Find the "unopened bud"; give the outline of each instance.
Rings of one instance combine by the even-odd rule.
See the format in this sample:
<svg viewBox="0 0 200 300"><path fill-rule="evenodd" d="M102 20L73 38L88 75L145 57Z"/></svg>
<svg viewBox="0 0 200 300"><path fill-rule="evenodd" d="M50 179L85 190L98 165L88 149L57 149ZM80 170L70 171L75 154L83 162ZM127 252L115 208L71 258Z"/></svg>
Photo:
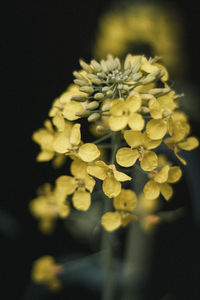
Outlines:
<svg viewBox="0 0 200 300"><path fill-rule="evenodd" d="M83 110L76 112L75 115L81 117L88 117L90 115L90 111L88 110Z"/></svg>
<svg viewBox="0 0 200 300"><path fill-rule="evenodd" d="M113 92L114 91L110 90L106 92L106 94L108 97L112 97L113 96Z"/></svg>
<svg viewBox="0 0 200 300"><path fill-rule="evenodd" d="M145 113L143 114L149 113L149 111L150 111L148 107L144 106L141 106L140 111L141 113Z"/></svg>
<svg viewBox="0 0 200 300"><path fill-rule="evenodd" d="M94 84L98 85L102 84L102 82L96 75L92 74L87 74L87 76Z"/></svg>
<svg viewBox="0 0 200 300"><path fill-rule="evenodd" d="M153 95L149 94L140 94L142 100L148 100L153 98Z"/></svg>
<svg viewBox="0 0 200 300"><path fill-rule="evenodd" d="M89 94L92 94L94 91L92 87L88 86L81 86L80 89L80 91L85 92Z"/></svg>
<svg viewBox="0 0 200 300"><path fill-rule="evenodd" d="M104 98L104 94L102 93L97 93L94 95L94 99L99 100L103 99Z"/></svg>
<svg viewBox="0 0 200 300"><path fill-rule="evenodd" d="M95 71L100 72L101 70L101 66L96 60L92 60L91 63L92 65L95 70Z"/></svg>
<svg viewBox="0 0 200 300"><path fill-rule="evenodd" d="M154 95L154 96L163 95L169 92L170 92L171 89L169 88L156 88L149 90L148 93Z"/></svg>
<svg viewBox="0 0 200 300"><path fill-rule="evenodd" d="M81 80L85 80L84 76L78 72L76 71L73 72L74 77L76 77L76 78Z"/></svg>
<svg viewBox="0 0 200 300"><path fill-rule="evenodd" d="M100 64L101 62L101 66L104 73L105 71L105 73L109 71L107 66L104 60L101 60Z"/></svg>
<svg viewBox="0 0 200 300"><path fill-rule="evenodd" d="M71 97L71 101L72 100L79 102L85 102L87 99L88 98L82 95L75 95Z"/></svg>
<svg viewBox="0 0 200 300"><path fill-rule="evenodd" d="M93 110L99 107L99 102L95 101L94 101L90 102L90 103L86 105L86 109L91 110Z"/></svg>
<svg viewBox="0 0 200 300"><path fill-rule="evenodd" d="M92 122L96 121L100 118L100 114L98 113L94 113L90 115L87 120L89 121L87 122Z"/></svg>
<svg viewBox="0 0 200 300"><path fill-rule="evenodd" d="M88 83L86 80L76 79L74 80L73 80L76 85L83 86L87 85Z"/></svg>
<svg viewBox="0 0 200 300"><path fill-rule="evenodd" d="M141 58L143 57L139 56L135 58L133 62L132 68L132 72L135 73L137 73L139 70L141 66Z"/></svg>
<svg viewBox="0 0 200 300"><path fill-rule="evenodd" d="M86 63L81 59L80 58L79 62L82 68L88 73L93 73L93 69Z"/></svg>
<svg viewBox="0 0 200 300"><path fill-rule="evenodd" d="M103 112L111 110L110 109L110 105L111 107L110 103L106 103L102 105L101 109Z"/></svg>

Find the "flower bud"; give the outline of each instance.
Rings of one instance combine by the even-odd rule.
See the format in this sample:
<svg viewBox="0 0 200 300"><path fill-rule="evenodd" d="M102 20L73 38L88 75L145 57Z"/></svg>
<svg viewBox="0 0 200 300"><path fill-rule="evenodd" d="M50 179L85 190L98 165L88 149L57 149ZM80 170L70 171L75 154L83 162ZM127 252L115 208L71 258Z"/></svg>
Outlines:
<svg viewBox="0 0 200 300"><path fill-rule="evenodd" d="M80 89L80 91L85 92L89 94L91 94L95 91L94 90L91 86L81 86Z"/></svg>
<svg viewBox="0 0 200 300"><path fill-rule="evenodd" d="M95 101L94 101L90 102L90 103L86 105L86 109L93 110L99 107L99 102Z"/></svg>
<svg viewBox="0 0 200 300"><path fill-rule="evenodd" d="M106 103L102 105L101 109L103 112L111 110L110 109L111 104L110 103Z"/></svg>
<svg viewBox="0 0 200 300"><path fill-rule="evenodd" d="M79 62L82 68L88 73L93 73L93 69L86 63L81 59L80 58Z"/></svg>
<svg viewBox="0 0 200 300"><path fill-rule="evenodd" d="M83 110L76 112L76 114L74 115L81 117L88 117L90 115L90 111L88 110Z"/></svg>
<svg viewBox="0 0 200 300"><path fill-rule="evenodd" d="M94 113L90 115L87 120L89 121L87 122L92 122L96 121L100 118L100 114L98 113Z"/></svg>

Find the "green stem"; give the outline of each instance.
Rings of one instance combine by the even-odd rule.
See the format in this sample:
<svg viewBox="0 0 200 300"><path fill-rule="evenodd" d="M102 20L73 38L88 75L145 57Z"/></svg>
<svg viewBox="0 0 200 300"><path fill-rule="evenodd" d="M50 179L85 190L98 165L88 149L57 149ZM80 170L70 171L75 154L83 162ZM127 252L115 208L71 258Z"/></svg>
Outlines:
<svg viewBox="0 0 200 300"><path fill-rule="evenodd" d="M100 138L93 142L94 144L98 144L105 140L109 138L113 135L113 132L112 132L108 134L103 136L103 137Z"/></svg>
<svg viewBox="0 0 200 300"><path fill-rule="evenodd" d="M115 280L114 268L113 253L112 248L112 244L113 234L115 233L110 233L104 230L103 229L102 236L102 250L104 250L103 255L103 283L102 300L110 300L114 299L115 285L114 278ZM113 147L110 164L111 163L112 165L115 161L115 154L118 146L117 142L118 142L116 133L115 132L112 136L112 140L111 142L113 146ZM112 210L112 200L105 196L104 199L104 213L105 213Z"/></svg>

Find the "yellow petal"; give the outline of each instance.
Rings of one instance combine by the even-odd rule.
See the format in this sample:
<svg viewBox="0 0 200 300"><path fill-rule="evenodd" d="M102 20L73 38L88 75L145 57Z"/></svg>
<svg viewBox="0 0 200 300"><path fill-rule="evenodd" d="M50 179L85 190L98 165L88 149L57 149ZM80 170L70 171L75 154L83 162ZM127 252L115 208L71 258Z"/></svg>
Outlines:
<svg viewBox="0 0 200 300"><path fill-rule="evenodd" d="M167 125L165 121L161 119L155 120L154 118L147 123L146 130L146 132L149 138L153 140L155 140L162 139L165 135L167 132Z"/></svg>
<svg viewBox="0 0 200 300"><path fill-rule="evenodd" d="M86 162L91 162L98 158L100 156L100 152L98 148L95 144L89 143L85 143L87 144L83 144L79 149L79 152L78 153L81 159Z"/></svg>
<svg viewBox="0 0 200 300"><path fill-rule="evenodd" d="M188 123L180 121L178 121L174 123L173 128L173 135L175 138L177 142L182 140L189 134L190 130L190 125Z"/></svg>
<svg viewBox="0 0 200 300"><path fill-rule="evenodd" d="M77 185L77 184L74 177L68 176L63 176L65 175L58 177L56 181L56 185L58 189L67 195L72 194L74 192Z"/></svg>
<svg viewBox="0 0 200 300"><path fill-rule="evenodd" d="M132 212L134 209L136 205L137 199L136 195L133 190L127 189L122 189L120 193L117 197L114 198L114 200L113 204L116 210L128 211Z"/></svg>
<svg viewBox="0 0 200 300"><path fill-rule="evenodd" d="M154 140L150 139L147 135L145 131L143 134L143 141L144 139L143 145L145 148L150 150L151 149L157 148L161 143L162 141L162 139Z"/></svg>
<svg viewBox="0 0 200 300"><path fill-rule="evenodd" d="M153 180L149 180L151 181L148 181L145 185L143 190L145 198L148 200L152 200L157 198L159 196L160 192L160 185L156 182Z"/></svg>
<svg viewBox="0 0 200 300"><path fill-rule="evenodd" d="M63 116L68 120L73 121L79 119L78 115L77 117L76 114L77 112L83 110L83 108L82 104L74 101L70 101L70 102L65 104L63 111Z"/></svg>
<svg viewBox="0 0 200 300"><path fill-rule="evenodd" d="M172 197L173 193L173 189L172 189L171 185L170 185L167 183L162 183L160 189L161 193L166 200L168 200Z"/></svg>
<svg viewBox="0 0 200 300"><path fill-rule="evenodd" d="M122 172L116 171L118 170L113 170L113 174L116 180L122 182L126 181L130 181L132 178L124 173Z"/></svg>
<svg viewBox="0 0 200 300"><path fill-rule="evenodd" d="M171 183L175 183L176 182L180 179L182 175L182 171L180 167L178 166L173 166L172 168L171 166L168 174L168 178L167 182Z"/></svg>
<svg viewBox="0 0 200 300"><path fill-rule="evenodd" d="M165 95L161 96L157 98L161 107L164 109L162 110L168 110L172 111L177 107L176 102L175 104L173 97L174 99L174 91L171 91L171 92Z"/></svg>
<svg viewBox="0 0 200 300"><path fill-rule="evenodd" d="M122 116L118 117L116 116L112 116L109 118L108 125L109 123L109 128L113 131L118 131L124 129L127 125L128 120L128 116Z"/></svg>
<svg viewBox="0 0 200 300"><path fill-rule="evenodd" d="M154 180L159 183L163 183L167 181L168 179L168 175L170 168L168 165L166 166L165 166L155 175Z"/></svg>
<svg viewBox="0 0 200 300"><path fill-rule="evenodd" d="M107 174L105 169L99 166L88 166L87 169L88 174L89 174L96 177L97 178L101 180L104 180L106 178Z"/></svg>
<svg viewBox="0 0 200 300"><path fill-rule="evenodd" d="M70 137L70 142L71 144L76 146L80 144L81 140L80 124L76 124L72 127Z"/></svg>
<svg viewBox="0 0 200 300"><path fill-rule="evenodd" d="M67 218L70 213L70 206L68 202L64 203L60 203L57 207L58 207L58 213L61 218Z"/></svg>
<svg viewBox="0 0 200 300"><path fill-rule="evenodd" d="M125 167L129 167L135 164L135 163L139 156L139 153L137 149L133 150L129 148L125 147L123 147L118 150L116 154L116 160L119 165Z"/></svg>
<svg viewBox="0 0 200 300"><path fill-rule="evenodd" d="M150 112L151 115L153 119L161 119L162 117L162 111L159 103L157 99L156 98L152 98L152 100L151 98L148 104Z"/></svg>
<svg viewBox="0 0 200 300"><path fill-rule="evenodd" d="M125 103L126 108L131 112L135 112L139 110L141 106L142 101L140 95L136 93L134 94L135 93L131 94L130 94L126 100Z"/></svg>
<svg viewBox="0 0 200 300"><path fill-rule="evenodd" d="M106 195L110 198L115 197L120 193L121 189L121 183L114 178L114 176L110 176L112 177L106 177L104 181L103 182L103 186L102 184L103 190L103 191L105 194Z"/></svg>
<svg viewBox="0 0 200 300"><path fill-rule="evenodd" d="M54 156L55 152L42 151L37 155L36 160L36 161L41 162L47 161L51 160Z"/></svg>
<svg viewBox="0 0 200 300"><path fill-rule="evenodd" d="M64 130L65 126L65 121L61 113L57 113L53 119L52 120L53 124L55 125L59 132L60 131L62 132Z"/></svg>
<svg viewBox="0 0 200 300"><path fill-rule="evenodd" d="M144 171L151 171L155 169L157 167L158 163L158 158L155 152L151 151L145 151L143 155L142 159L140 163L141 167Z"/></svg>
<svg viewBox="0 0 200 300"><path fill-rule="evenodd" d="M145 122L141 114L137 113L132 113L128 120L128 124L131 129L136 131L140 131L144 128Z"/></svg>
<svg viewBox="0 0 200 300"><path fill-rule="evenodd" d="M89 192L85 191L77 190L79 191L75 191L72 198L72 202L74 206L77 210L83 211L87 211L89 208L91 204L91 196Z"/></svg>
<svg viewBox="0 0 200 300"><path fill-rule="evenodd" d="M121 226L121 216L119 212L108 212L106 213L102 216L101 223L105 230L106 230L110 232L114 231L115 230Z"/></svg>
<svg viewBox="0 0 200 300"><path fill-rule="evenodd" d="M165 82L166 81L170 78L169 77L166 67L158 63L153 64L156 66L164 72L164 74L161 78L161 81Z"/></svg>
<svg viewBox="0 0 200 300"><path fill-rule="evenodd" d="M65 132L62 132L58 134L55 139L53 143L53 146L54 150L58 153L65 153L71 148L71 144L70 144L69 140L66 135Z"/></svg>
<svg viewBox="0 0 200 300"><path fill-rule="evenodd" d="M91 176L87 175L86 174L85 178L84 182L85 180L85 185L86 189L90 191L91 194L93 190L96 182L95 181Z"/></svg>
<svg viewBox="0 0 200 300"><path fill-rule="evenodd" d="M125 130L124 134L124 138L129 146L132 148L136 148L141 145L143 145L143 141L144 141L143 137L143 133L141 132L130 130Z"/></svg>
<svg viewBox="0 0 200 300"><path fill-rule="evenodd" d="M70 168L71 174L77 178L82 179L84 179L87 174L87 163L86 163L79 159L76 159L72 161Z"/></svg>
<svg viewBox="0 0 200 300"><path fill-rule="evenodd" d="M198 147L199 146L199 142L197 138L193 137L191 137L187 138L184 142L179 142L178 145L181 149L189 151L194 149Z"/></svg>
<svg viewBox="0 0 200 300"><path fill-rule="evenodd" d="M125 107L125 103L123 99L116 99L118 100L114 100L111 102L111 106L110 110L112 115L116 117L118 117L122 115Z"/></svg>

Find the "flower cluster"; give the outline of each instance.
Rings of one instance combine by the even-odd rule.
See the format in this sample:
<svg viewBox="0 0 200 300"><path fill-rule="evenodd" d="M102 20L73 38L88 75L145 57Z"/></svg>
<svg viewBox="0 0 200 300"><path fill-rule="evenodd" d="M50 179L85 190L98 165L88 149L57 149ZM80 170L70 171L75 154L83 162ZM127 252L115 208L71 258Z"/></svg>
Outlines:
<svg viewBox="0 0 200 300"><path fill-rule="evenodd" d="M55 100L49 112L50 119L45 121L44 127L33 133L33 140L40 145L41 151L37 157L37 161L57 160L57 166L65 162L66 157L70 158L71 164L69 170L70 174L65 174L56 179L53 189L47 183L39 192L38 197L32 200L30 204L31 211L40 221L39 226L45 232L51 231L55 218L68 216L72 207L81 211L87 211L91 204L92 195L97 179L101 180L103 193L109 198L113 198L113 212L107 212L102 218L102 226L109 231L128 224L130 220L136 219L132 213L137 196L129 189L122 188L123 181L131 184L132 178L119 168L129 168L139 163L140 168L144 171L149 179L144 186L143 196L148 200L157 199L161 194L167 201L171 198L173 191L171 184L176 182L181 178L182 172L180 166L159 165L159 160L156 152L162 142L169 148L182 163L186 164L185 160L178 154L182 150L190 151L198 146L198 140L194 137L189 136L190 128L186 115L179 110L179 99L184 95L176 95L175 91L171 89L168 83L168 73L165 67L158 62L158 58L147 58L143 56L136 56L128 54L123 64L118 59L109 54L106 59L99 62L93 60L88 64L80 59L82 70L74 72L75 80L62 95ZM81 127L85 118L96 127L96 131L101 131L101 138L95 141L84 143L81 138ZM109 151L113 149L112 161L104 161L100 159L101 152L107 144ZM105 144L104 141L111 139L112 143Z"/></svg>

